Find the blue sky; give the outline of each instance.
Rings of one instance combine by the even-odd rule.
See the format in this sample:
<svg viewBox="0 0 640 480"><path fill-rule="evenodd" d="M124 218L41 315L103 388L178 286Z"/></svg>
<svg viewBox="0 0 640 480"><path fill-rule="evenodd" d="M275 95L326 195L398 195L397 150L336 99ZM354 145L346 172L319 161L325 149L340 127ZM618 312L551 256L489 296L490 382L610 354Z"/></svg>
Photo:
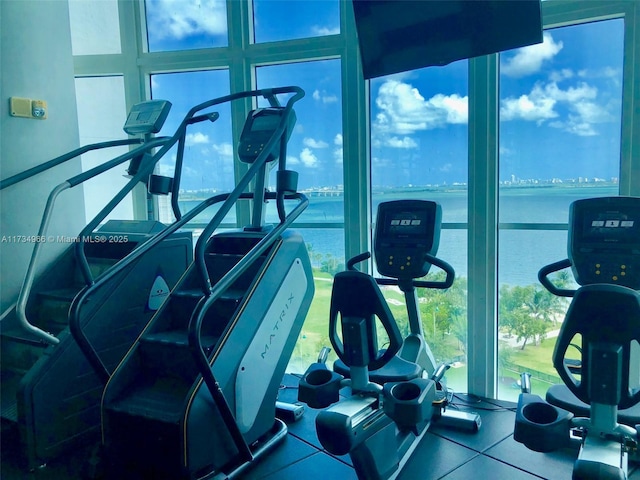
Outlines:
<svg viewBox="0 0 640 480"><path fill-rule="evenodd" d="M618 176L621 96L623 24L620 19L546 31L543 44L501 53L500 98L500 177L502 181L535 179L610 178ZM370 88L373 184L390 186L467 183L468 82L466 60L443 67L431 67L372 80ZM289 164L300 172L300 187L305 188L342 184L342 143L340 65L339 60L322 61L257 68L258 87L296 84L306 90L306 96L297 106L298 123L289 143ZM222 46L227 44L225 3L221 1L154 0L148 2L150 50L170 50ZM338 3L334 0L294 1L255 0L256 42L274 41L339 33ZM231 180L229 167L224 174L224 159L230 161L233 149L228 117L223 116L215 125L197 125L188 136L189 159L183 185L186 189L225 188ZM228 71L154 76L152 80L153 97L170 99L175 106L164 131L171 131L189 107L201 101L229 93Z"/></svg>

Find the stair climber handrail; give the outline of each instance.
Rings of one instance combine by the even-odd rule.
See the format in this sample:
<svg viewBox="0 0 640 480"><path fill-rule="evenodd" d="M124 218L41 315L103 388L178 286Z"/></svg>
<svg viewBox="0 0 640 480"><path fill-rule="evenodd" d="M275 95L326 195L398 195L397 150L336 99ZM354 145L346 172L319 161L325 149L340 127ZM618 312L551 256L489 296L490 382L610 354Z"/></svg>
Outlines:
<svg viewBox="0 0 640 480"><path fill-rule="evenodd" d="M236 94L238 98L249 96L265 96L272 104L276 101L274 95L294 92L295 95L289 98L285 107L287 111L282 117L277 127L261 152L251 166L239 181L234 189L230 194L230 198L223 204L210 222L202 232L200 238L208 239L219 226L224 218L235 203L241 192L243 192L264 167L277 143L281 142L281 156L284 149L282 139L288 125L287 115L293 109L293 104L304 96L304 91L298 87L282 87L253 91L242 94ZM203 293L208 296L211 292L211 283L207 271L205 262L206 240L197 242L195 250L194 258L202 283ZM281 172L284 163L281 159L279 166ZM280 214L280 204L278 200L278 209Z"/></svg>
<svg viewBox="0 0 640 480"><path fill-rule="evenodd" d="M298 199L299 203L289 214L286 218L279 223L253 247L215 285L206 296L206 300L199 303L194 312L189 323L188 333L189 347L205 383L221 414L222 418L232 437L242 460L249 461L254 457L241 432L229 405L214 375L204 348L202 344L201 331L204 317L209 308L253 263L266 250L274 243L277 239L299 216L306 208L309 202L308 198L302 193L283 195L288 199ZM206 241L200 242L205 237L201 236L198 243L206 244ZM274 199L273 193L269 193L266 197Z"/></svg>
<svg viewBox="0 0 640 480"><path fill-rule="evenodd" d="M304 91L298 87L280 87L236 93L206 101L191 108L185 116L175 132L163 145L150 161L143 162L139 170L130 181L114 198L85 228L81 234L79 242L75 244L77 258L84 278L87 284L72 301L69 313L69 326L72 336L98 376L106 383L110 374L97 352L85 334L80 324L80 312L82 306L91 293L103 285L145 253L212 205L221 201L225 202L221 208L228 204L226 211L239 199L249 199L254 197L252 193L242 193L249 183L250 177L245 183L244 178L249 177L250 172L256 172L258 167L266 162L260 162L261 157L265 160L276 141L270 141L265 148L263 153L244 176L240 184L230 193L218 195L205 200L162 231L137 247L94 281L84 250L83 238L94 229L109 212L133 187L145 175L150 174L158 160L163 156L177 143L183 140L188 126L199 121L211 120L211 114L195 116L201 111L220 104L243 98L263 96L273 105L277 94L294 93L288 100L286 108L291 109L293 104L304 96ZM281 126L280 133L285 127Z"/></svg>
<svg viewBox="0 0 640 480"><path fill-rule="evenodd" d="M144 140L140 138L125 139L112 141L101 142L87 145L66 153L53 159L31 168L5 179L0 181L0 190L6 188L68 161L90 151L121 146L127 146L142 143Z"/></svg>
<svg viewBox="0 0 640 480"><path fill-rule="evenodd" d="M47 239L49 225L57 198L64 191L80 184L139 155L162 144L167 139L163 137L148 142L105 163L64 181L55 187L48 197L36 239ZM30 260L16 304L16 315L20 326L44 342L54 345L59 343L58 339L53 335L32 324L26 316L26 308L36 275L39 255L46 241L36 241L34 246ZM40 172L36 172L21 178L23 180ZM70 153L84 151L84 147ZM51 164L50 168L56 165ZM15 176L8 179L12 180Z"/></svg>
<svg viewBox="0 0 640 480"><path fill-rule="evenodd" d="M183 215L181 219L168 226L145 242L139 245L127 255L113 265L97 279L83 288L72 301L69 312L69 324L70 332L81 350L98 376L106 383L110 376L110 372L102 361L99 355L85 334L80 324L80 313L83 305L89 297L93 293L104 285L146 253L185 225L208 208L227 199L229 194L223 193L204 200L190 211ZM253 198L252 193L243 193L240 198L245 199Z"/></svg>
<svg viewBox="0 0 640 480"><path fill-rule="evenodd" d="M206 385L237 448L241 462L251 462L253 455L241 432L234 415L210 367L208 358L202 345L201 332L204 316L208 309L253 263L263 252L267 250L306 208L308 204L308 198L303 194L296 192L297 188L287 182L289 175L295 177L294 173L286 170L287 129L289 125L289 118L294 104L304 96L304 91L298 87L282 87L284 88L249 92L251 96L261 95L268 99L271 106L279 106L276 95L282 93L295 93L288 100L278 125L260 153L240 180L233 191L201 234L196 245L194 257L195 268L199 275L205 300L200 302L191 316L188 329L189 348ZM251 227L256 227L256 216L262 217L263 201L268 198L275 198L280 222L243 256L241 260L233 267L213 287L205 261L205 254L210 237L218 227L239 196L255 178L255 202L260 202L261 206L255 207ZM275 195L271 192L265 192L260 187L266 173L266 166L277 144L279 144L278 183ZM287 217L284 207L284 198L298 199L299 203Z"/></svg>

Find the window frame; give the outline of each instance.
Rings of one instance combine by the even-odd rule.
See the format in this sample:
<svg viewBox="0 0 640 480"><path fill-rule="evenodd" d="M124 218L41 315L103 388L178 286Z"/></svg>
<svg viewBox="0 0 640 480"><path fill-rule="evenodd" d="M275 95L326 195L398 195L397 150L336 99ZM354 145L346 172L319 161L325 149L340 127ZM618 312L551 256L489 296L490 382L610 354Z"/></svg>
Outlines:
<svg viewBox="0 0 640 480"><path fill-rule="evenodd" d="M253 40L252 3L227 0L227 14L229 46L197 50L148 53L147 49L144 3L118 0L121 43L121 54L74 56L75 76L124 75L126 108L150 97L150 75L158 73L229 68L231 93L255 87L255 68L262 65L341 58L343 144L344 224L331 224L335 228L344 228L346 259L369 249L372 227L369 104L369 82L363 79L352 8L349 1L340 1L340 34L257 44ZM498 54L469 59L468 223L449 226L461 229L468 228L468 393L494 398L497 394L497 282L498 228L530 228L531 225L498 225L498 141L499 135ZM625 23L620 173L620 195L640 195L640 47L640 3L626 0L605 1L549 0L542 2L544 28L549 28L611 18L623 18ZM249 101L232 106L233 136L238 136L251 105ZM134 190L134 216L146 219L147 204L144 186ZM238 163L235 175L240 175L247 166ZM562 228L554 225L536 224L535 228ZM301 228L319 226L312 224L301 224Z"/></svg>

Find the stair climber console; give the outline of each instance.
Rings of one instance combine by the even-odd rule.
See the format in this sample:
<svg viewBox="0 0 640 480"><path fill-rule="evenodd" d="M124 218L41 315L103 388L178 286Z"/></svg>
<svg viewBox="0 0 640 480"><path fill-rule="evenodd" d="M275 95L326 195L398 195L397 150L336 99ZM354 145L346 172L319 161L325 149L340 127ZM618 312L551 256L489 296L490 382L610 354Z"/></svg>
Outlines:
<svg viewBox="0 0 640 480"><path fill-rule="evenodd" d="M553 363L564 384L552 386L547 392L545 401L525 386L519 398L513 439L535 451L547 452L577 444L579 452L573 471L573 479L596 480L627 480L628 476L628 463L640 461L638 448L640 428L640 292L640 197L603 197L575 201L570 208L568 240L568 259L543 267L539 273L540 282L553 294L573 298L561 327L553 355ZM556 287L549 278L550 274L568 267L572 269L575 278L580 287L576 290ZM578 362L566 358L570 349L581 353Z"/></svg>
<svg viewBox="0 0 640 480"><path fill-rule="evenodd" d="M329 319L329 339L339 358L330 371L322 361L311 365L301 380L299 387L299 400L314 408L322 408L315 421L318 438L325 449L335 455L349 454L360 480L387 480L398 475L433 421L458 425L474 433L481 426L478 415L457 412L452 416L446 408L446 397L442 384L447 365L436 366L434 358L424 339L415 287L446 289L452 285L455 273L449 264L436 257L440 235L441 207L435 202L419 200L401 200L381 203L378 210L374 240L377 270L388 278L378 279L356 270L353 265L371 257L368 252L355 257L348 262L348 270L338 273L334 278ZM380 284L397 286L404 292L409 319L410 334L403 339L380 288ZM447 273L444 281L417 280L429 272L433 264ZM382 325L389 342L385 349L378 349L376 322ZM346 386L351 387L351 395L341 399L339 391Z"/></svg>
<svg viewBox="0 0 640 480"><path fill-rule="evenodd" d="M286 437L286 425L275 417L277 392L314 293L313 276L303 237L287 228L307 207L308 199L297 191L297 173L286 169L286 145L295 121L293 106L305 93L297 86L232 94L193 107L182 122L185 126L202 111L221 103L264 96L271 106L250 113L239 143L238 158L250 166L232 192L211 197L182 218L199 214L212 205L220 206L197 241L193 262L172 292L148 323L135 343L108 380L102 399L103 472L106 478L122 479L241 478L245 470ZM217 231L222 219L238 201L253 201L251 225L237 230ZM274 225L265 225L262 221L267 200L274 201L280 222ZM276 192L266 191L267 172L278 162ZM286 105L281 107L276 97L281 94L289 95ZM288 212L284 209L294 200L296 205Z"/></svg>
<svg viewBox="0 0 640 480"><path fill-rule="evenodd" d="M133 251L155 237L167 227L156 221L111 220L96 228L86 228L77 236L49 236L46 231L56 195L127 161L134 163L143 157L147 167L133 181L138 183L160 157L153 158L150 153L168 140L164 137L151 139L150 134L159 132L171 106L169 102L157 100L138 104L132 108L123 130L128 133L142 136L85 146L3 181L2 188L29 188L28 179L88 151L126 145L141 144L128 152L72 178L55 188L50 196L37 237L44 240L35 242L33 253L17 303L3 313L0 323L1 335L1 411L3 424L17 427L28 469L35 469L99 433L100 418L99 405L105 381L86 360L70 333L69 309L76 297L95 279L102 279ZM193 260L193 247L190 232L173 232L153 249L103 283L105 287L93 293L79 315L79 320L105 360L105 369L112 371ZM47 268L39 268L38 255L47 243L69 244ZM97 226L108 212L106 208L91 224Z"/></svg>

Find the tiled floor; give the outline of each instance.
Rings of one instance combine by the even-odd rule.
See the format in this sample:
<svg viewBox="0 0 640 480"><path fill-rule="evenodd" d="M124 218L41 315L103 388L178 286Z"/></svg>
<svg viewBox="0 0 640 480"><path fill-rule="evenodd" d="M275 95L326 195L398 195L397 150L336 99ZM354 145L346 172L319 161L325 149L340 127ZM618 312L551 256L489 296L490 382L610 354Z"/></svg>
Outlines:
<svg viewBox="0 0 640 480"><path fill-rule="evenodd" d="M561 451L548 454L536 453L514 441L512 436L515 416L513 403L494 401L471 401L467 399L457 399L458 408L479 413L482 418L482 426L479 432L474 434L432 425L401 473L398 478L404 480L466 480L470 479L505 480L549 479L554 480L570 479L576 452L572 451ZM348 456L334 457L323 450L315 434L315 418L318 412L306 407L304 416L297 422L289 425L289 434L284 443L242 477L248 480L266 479L281 480L358 480ZM38 471L28 474L17 469L12 459L15 453L9 443L11 439L10 435L2 435L2 479L69 480L82 477L79 466L84 458L74 459L63 464L53 463ZM295 402L297 397L296 377L286 376L279 398L283 402ZM640 480L640 467L634 465L630 468L631 474L628 480Z"/></svg>

